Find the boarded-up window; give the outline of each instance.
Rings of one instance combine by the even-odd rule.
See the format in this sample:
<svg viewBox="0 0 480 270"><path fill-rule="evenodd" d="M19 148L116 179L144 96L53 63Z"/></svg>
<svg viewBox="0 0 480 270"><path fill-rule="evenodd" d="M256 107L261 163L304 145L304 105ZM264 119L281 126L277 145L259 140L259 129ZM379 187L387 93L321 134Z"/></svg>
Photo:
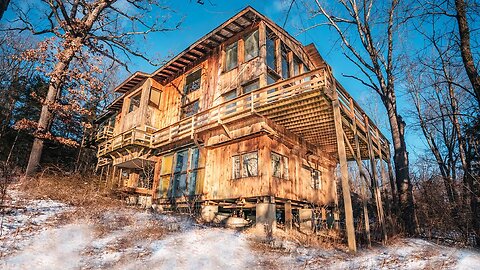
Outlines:
<svg viewBox="0 0 480 270"><path fill-rule="evenodd" d="M199 89L200 89L201 85L201 74L202 70L200 69L196 71L192 73L191 73L186 77L186 81L184 89L184 94L186 95Z"/></svg>
<svg viewBox="0 0 480 270"><path fill-rule="evenodd" d="M267 66L271 69L275 71L276 71L276 50L275 41L276 37L274 35L271 31L267 31L266 48L267 55L266 56Z"/></svg>
<svg viewBox="0 0 480 270"><path fill-rule="evenodd" d="M159 108L160 106L161 92L159 89L152 87L151 87L149 100L148 105L155 108Z"/></svg>
<svg viewBox="0 0 480 270"><path fill-rule="evenodd" d="M237 67L238 63L238 49L237 51L238 46L238 42L234 42L234 43L226 47L226 58L225 67L226 71L228 71L236 67Z"/></svg>
<svg viewBox="0 0 480 270"><path fill-rule="evenodd" d="M170 180L172 171L173 159L173 154L169 155L163 156L162 161L160 173L160 180L158 189L159 197L163 197L167 195Z"/></svg>
<svg viewBox="0 0 480 270"><path fill-rule="evenodd" d="M199 110L199 102L200 101L196 100L183 106L182 109L181 115L181 119L192 116L192 115L196 114Z"/></svg>
<svg viewBox="0 0 480 270"><path fill-rule="evenodd" d="M247 36L246 35L244 45L245 57L245 61L247 61L256 57L259 55L259 38L258 29Z"/></svg>
<svg viewBox="0 0 480 270"><path fill-rule="evenodd" d="M244 177L251 177L258 176L258 152L253 152L240 155L236 155L232 157L232 179L238 179Z"/></svg>
<svg viewBox="0 0 480 270"><path fill-rule="evenodd" d="M289 176L288 167L288 158L279 154L272 152L271 155L272 175L275 177L288 180Z"/></svg>
<svg viewBox="0 0 480 270"><path fill-rule="evenodd" d="M141 96L141 92L138 93L134 95L135 96L130 97L130 101L129 108L128 112L131 112L139 108L140 106Z"/></svg>

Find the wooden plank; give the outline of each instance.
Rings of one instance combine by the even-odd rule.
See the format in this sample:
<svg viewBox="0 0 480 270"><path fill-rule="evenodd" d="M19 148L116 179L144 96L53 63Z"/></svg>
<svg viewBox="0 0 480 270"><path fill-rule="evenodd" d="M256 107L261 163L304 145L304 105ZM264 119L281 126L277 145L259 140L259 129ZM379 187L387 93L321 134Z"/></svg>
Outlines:
<svg viewBox="0 0 480 270"><path fill-rule="evenodd" d="M335 127L339 160L340 166L341 178L341 182L344 204L345 218L347 235L347 239L349 250L354 253L356 252L356 244L353 213L348 175L348 167L345 146L341 116L340 109L340 105L335 90L334 92L332 103L333 107Z"/></svg>

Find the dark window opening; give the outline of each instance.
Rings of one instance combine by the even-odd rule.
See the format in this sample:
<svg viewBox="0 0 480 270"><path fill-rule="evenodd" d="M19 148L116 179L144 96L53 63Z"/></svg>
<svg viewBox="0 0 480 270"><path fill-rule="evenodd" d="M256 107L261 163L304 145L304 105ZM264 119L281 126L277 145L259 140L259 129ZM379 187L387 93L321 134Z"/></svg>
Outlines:
<svg viewBox="0 0 480 270"><path fill-rule="evenodd" d="M249 93L257 89L259 89L259 79L256 79L252 81L247 83L242 86L243 90L243 94Z"/></svg>
<svg viewBox="0 0 480 270"><path fill-rule="evenodd" d="M281 58L282 72L282 78L285 79L290 77L290 71L289 66L288 55L289 51L285 44L282 43Z"/></svg>
<svg viewBox="0 0 480 270"><path fill-rule="evenodd" d="M186 81L184 89L184 94L187 95L201 88L201 76L202 70L200 69L196 71L192 73L191 73L186 77Z"/></svg>
<svg viewBox="0 0 480 270"><path fill-rule="evenodd" d="M196 100L192 102L187 104L182 107L181 115L181 119L186 118L192 116L197 113L198 113L199 109L199 100Z"/></svg>
<svg viewBox="0 0 480 270"><path fill-rule="evenodd" d="M272 32L268 31L267 30L266 49L267 54L266 56L267 66L273 70L277 71L276 56L276 49L275 40L276 38Z"/></svg>
<svg viewBox="0 0 480 270"><path fill-rule="evenodd" d="M139 93L131 97L130 98L129 110L128 111L129 113L139 108L140 106L141 96L141 92L139 92Z"/></svg>

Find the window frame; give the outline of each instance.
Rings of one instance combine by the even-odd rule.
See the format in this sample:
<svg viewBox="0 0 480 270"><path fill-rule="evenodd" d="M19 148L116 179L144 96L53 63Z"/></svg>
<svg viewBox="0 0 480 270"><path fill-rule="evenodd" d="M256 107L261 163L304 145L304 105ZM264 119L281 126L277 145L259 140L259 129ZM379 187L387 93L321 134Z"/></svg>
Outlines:
<svg viewBox="0 0 480 270"><path fill-rule="evenodd" d="M289 176L289 158L286 156L274 151L271 151L271 156L270 154L271 159L270 160L272 172L272 177L273 177L284 180L290 180ZM280 169L280 176L275 175L273 160L273 156L275 155L277 156L281 159L279 159Z"/></svg>
<svg viewBox="0 0 480 270"><path fill-rule="evenodd" d="M254 151L246 152L237 154L232 156L231 158L232 162L232 171L231 178L232 180L236 180L245 178L258 177L259 175L259 168L258 163L259 165L259 160L258 149ZM251 154L255 154L256 156L256 171L254 175L246 176L245 177L244 170L244 156L249 155ZM239 160L239 174L237 178L236 174L235 165L236 165L235 160L238 156Z"/></svg>
<svg viewBox="0 0 480 270"><path fill-rule="evenodd" d="M239 40L237 40L225 46L225 52L224 71L227 72L228 72L238 67L239 65L238 49L239 47ZM229 50L231 47L235 47L236 51L235 56L236 54L235 61L235 65L230 66L228 63L229 57L228 59Z"/></svg>
<svg viewBox="0 0 480 270"><path fill-rule="evenodd" d="M244 52L244 62L247 62L260 56L260 45L259 34L259 30L258 28L243 36ZM251 56L252 57L248 58L249 53L247 50L247 42L253 35L256 35L256 54Z"/></svg>
<svg viewBox="0 0 480 270"><path fill-rule="evenodd" d="M183 91L184 95L187 95L201 89L202 77L202 69L201 67L199 68L194 70L185 75L185 82ZM199 73L199 77L189 83L188 82L189 77L193 76L197 73ZM191 85L197 81L198 79L198 88L193 89L190 87L187 86Z"/></svg>
<svg viewBox="0 0 480 270"><path fill-rule="evenodd" d="M131 113L139 109L141 106L142 90L136 92L129 97L129 102L127 114L130 113ZM136 99L138 96L138 106L136 108L132 108L132 101Z"/></svg>
<svg viewBox="0 0 480 270"><path fill-rule="evenodd" d="M185 119L192 116L196 114L200 111L199 103L199 99L196 99L192 101L184 104L181 106L180 119L181 120ZM196 103L197 103L197 110L191 114L189 116L186 112L185 114L185 108L187 108L189 106L194 106L192 105Z"/></svg>

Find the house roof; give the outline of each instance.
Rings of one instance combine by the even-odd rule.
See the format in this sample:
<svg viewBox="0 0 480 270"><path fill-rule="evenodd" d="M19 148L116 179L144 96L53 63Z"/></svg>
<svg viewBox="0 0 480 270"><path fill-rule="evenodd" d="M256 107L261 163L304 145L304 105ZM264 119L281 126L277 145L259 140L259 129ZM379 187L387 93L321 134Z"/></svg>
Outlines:
<svg viewBox="0 0 480 270"><path fill-rule="evenodd" d="M151 74L144 73L138 71L133 74L118 86L114 91L120 93L126 93L141 81L150 77L159 82L163 82L167 80L175 77L197 64L199 60L205 58L216 47L225 41L248 28L261 20L265 21L276 30L290 37L299 47L304 48L305 53L308 54L302 44L292 37L282 28L250 6L247 7L204 36L187 48L181 52L157 70ZM316 66L315 62L311 62Z"/></svg>

